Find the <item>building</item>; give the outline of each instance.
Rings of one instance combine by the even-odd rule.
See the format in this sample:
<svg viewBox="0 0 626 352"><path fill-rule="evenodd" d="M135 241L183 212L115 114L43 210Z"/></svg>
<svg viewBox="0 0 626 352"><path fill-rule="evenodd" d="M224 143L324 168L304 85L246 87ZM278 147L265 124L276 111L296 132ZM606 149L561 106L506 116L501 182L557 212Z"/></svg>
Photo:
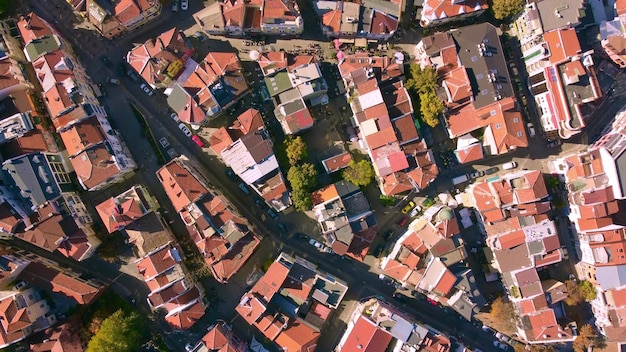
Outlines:
<svg viewBox="0 0 626 352"><path fill-rule="evenodd" d="M152 309L162 308L166 311L165 320L175 330L186 330L193 326L205 313L206 303L202 287L187 270L183 263L180 251L175 244L169 243L152 251L142 258L138 259L135 263L139 272L143 277L146 284L151 291L146 300Z"/></svg>
<svg viewBox="0 0 626 352"><path fill-rule="evenodd" d="M84 350L82 341L76 328L68 323L67 323L51 328L47 329L45 333L46 338L43 342L32 344L30 346L30 350L34 352L83 352Z"/></svg>
<svg viewBox="0 0 626 352"><path fill-rule="evenodd" d="M199 127L209 118L215 117L223 110L228 108L250 92L240 61L235 53L219 52L209 52L202 62L189 67L184 73L180 75L173 85L165 91L167 97L168 104L178 115L181 121L195 127Z"/></svg>
<svg viewBox="0 0 626 352"><path fill-rule="evenodd" d="M225 321L218 321L207 329L208 331L197 344L191 348L190 352L214 351L221 352L244 352L248 351L247 344L234 333L232 328Z"/></svg>
<svg viewBox="0 0 626 352"><path fill-rule="evenodd" d="M435 352L451 352L451 340L428 326L417 323L415 319L409 316L398 308L375 298L370 298L359 302L352 313L346 329L335 349L336 352L355 352L360 351L383 352L394 347L403 350L410 350Z"/></svg>
<svg viewBox="0 0 626 352"><path fill-rule="evenodd" d="M47 202L34 209L34 213L24 220L24 228L21 228L15 232L15 237L41 248L50 252L58 251L65 256L80 261L88 258L94 254L101 241L99 241L93 232L87 233L80 228L72 216L71 217L62 205L54 201Z"/></svg>
<svg viewBox="0 0 626 352"><path fill-rule="evenodd" d="M180 212L185 209L188 205L200 199L209 192L206 182L187 157L180 156L167 164L157 171L157 177L165 190L176 212Z"/></svg>
<svg viewBox="0 0 626 352"><path fill-rule="evenodd" d="M508 299L516 309L517 333L522 339L531 344L569 342L575 339L571 325L562 325L557 319L557 314L562 315L562 301L567 297L564 284L554 280L540 280L538 270L561 261L564 255L554 221L548 218L547 212L551 209L547 187L542 173L536 169L509 173L476 183L471 186L468 193L474 202L470 205L475 208L481 220L478 224L487 237L488 257L492 258L490 266L501 275L502 283L508 295Z"/></svg>
<svg viewBox="0 0 626 352"><path fill-rule="evenodd" d="M92 88L92 83L81 63L74 56L67 43L42 19L32 13L18 21L17 25L25 44L24 52L27 59L31 61L42 88L47 107L57 132L85 127L93 129L101 129L102 133L98 136L93 133L88 135L96 139L88 141L91 147L79 148L81 152L72 151L73 156L70 161L81 185L86 190L97 190L124 179L132 173L136 165L129 151L117 132L112 129L108 121L106 112L100 104Z"/></svg>
<svg viewBox="0 0 626 352"><path fill-rule="evenodd" d="M136 185L130 189L99 204L95 207L98 214L103 222L105 227L110 234L123 229L148 213L155 210L159 207L157 200L152 196L146 188L140 185Z"/></svg>
<svg viewBox="0 0 626 352"><path fill-rule="evenodd" d="M148 85L156 89L169 87L188 67L196 65L190 58L195 50L182 31L175 28L171 28L154 38L150 38L144 43L136 46L127 53L126 57L126 61L134 71L138 73Z"/></svg>
<svg viewBox="0 0 626 352"><path fill-rule="evenodd" d="M207 266L211 269L214 278L221 283L226 283L243 265L251 256L260 243L260 239L252 230L249 223L228 203L224 197L215 190L204 186L205 181L189 163L185 157L180 157L167 164L156 173L176 210L182 218L193 241L204 258Z"/></svg>
<svg viewBox="0 0 626 352"><path fill-rule="evenodd" d="M535 100L543 129L548 138L568 138L579 133L585 125L584 119L590 114L590 107L584 105L598 100L602 95L595 73L592 57L593 50L583 52L577 34L588 24L585 15L589 8L595 8L593 3L576 2L565 8L559 1L545 0L539 2L528 4L514 23L514 31L519 39L522 53L529 79L530 90ZM600 30L602 38L607 39L609 35L618 35L610 41L619 46L619 32L615 32L613 25L619 25L619 19L610 23L604 22ZM608 52L611 59L619 61L619 54L609 48ZM603 45L609 47L608 40L603 40Z"/></svg>
<svg viewBox="0 0 626 352"><path fill-rule="evenodd" d="M73 170L65 153L33 152L5 160L2 165L4 183L8 189L14 193L25 213L29 213L35 208L51 201L61 204L71 215L82 230L89 234L93 233L91 226L93 222L92 218L85 205L75 191L70 174Z"/></svg>
<svg viewBox="0 0 626 352"><path fill-rule="evenodd" d="M436 177L439 172L431 152L418 134L417 123L413 117L413 107L407 91L402 83L403 63L396 59L385 57L369 57L364 53L347 56L339 65L339 69L347 91L346 95L353 113L351 120L353 126L360 131L358 137L363 150L370 157L381 192L385 195L395 195L426 188Z"/></svg>
<svg viewBox="0 0 626 352"><path fill-rule="evenodd" d="M377 232L375 215L371 210L366 197L357 186L343 180L314 192L312 196L313 202L313 213L320 226L322 234L334 252L339 255L347 255L363 262Z"/></svg>
<svg viewBox="0 0 626 352"><path fill-rule="evenodd" d="M43 298L38 290L34 288L27 288L22 290L3 291L0 300L0 316L1 320L0 329L0 347L3 348L22 340L33 334L49 327L56 322L56 318L47 301Z"/></svg>
<svg viewBox="0 0 626 352"><path fill-rule="evenodd" d="M383 1L371 0L362 2L361 4L357 3L342 1L316 1L315 6L316 14L320 21L320 24L323 34L330 38L338 38L341 43L350 43L362 47L367 47L363 43L367 44L369 40L375 42L382 41L387 41L396 33L401 13L401 2L393 1Z"/></svg>
<svg viewBox="0 0 626 352"><path fill-rule="evenodd" d="M27 265L18 276L18 278L42 289L63 295L80 305L87 305L91 303L104 292L106 285L94 279L83 279L80 274L66 268L62 268L55 263L43 259L31 253L25 253L22 252L13 254L18 258L28 261Z"/></svg>
<svg viewBox="0 0 626 352"><path fill-rule="evenodd" d="M626 14L623 14L610 21L605 21L600 24L601 43L605 53L615 64L621 68L626 68Z"/></svg>
<svg viewBox="0 0 626 352"><path fill-rule="evenodd" d="M227 0L211 5L194 14L194 19L205 32L215 35L238 36L256 36L260 35L277 36L297 36L301 34L304 28L304 24L297 2L292 0L255 0L242 2L234 0Z"/></svg>
<svg viewBox="0 0 626 352"><path fill-rule="evenodd" d="M249 325L253 326L270 341L280 349L294 351L305 351L314 350L320 335L320 331L331 312L339 306L348 288L345 284L328 274L320 272L315 265L301 258L292 258L282 252L270 266L265 274L241 299L235 310Z"/></svg>
<svg viewBox="0 0 626 352"><path fill-rule="evenodd" d="M213 151L220 156L224 163L246 184L259 194L268 205L277 211L282 211L291 205L291 200L275 155L273 149L273 145L266 130L260 112L254 109L249 109L237 117L231 128L220 128L212 134L209 141Z"/></svg>
<svg viewBox="0 0 626 352"><path fill-rule="evenodd" d="M157 0L123 0L113 3L100 0L85 0L87 18L106 39L112 39L133 31L144 25L159 16L161 12L161 3Z"/></svg>
<svg viewBox="0 0 626 352"><path fill-rule="evenodd" d="M129 244L133 245L136 257L140 258L144 257L150 252L155 249L163 246L174 239L163 219L157 212L152 211L136 220L125 226L124 230Z"/></svg>
<svg viewBox="0 0 626 352"><path fill-rule="evenodd" d="M185 211L180 213L183 220L193 241L204 258L207 265L211 270L214 279L221 283L226 283L243 265L251 256L260 243L260 239L245 219L228 203L223 195L210 193L198 201L190 204Z"/></svg>
<svg viewBox="0 0 626 352"><path fill-rule="evenodd" d="M556 160L551 166L552 170L562 175L569 193L570 221L570 231L575 237L577 256L580 260L576 265L576 273L579 279L588 281L594 285L597 293L597 298L590 302L594 316L596 326L609 342L622 342L626 333L626 326L623 322L621 312L626 305L621 299L626 283L621 277L626 263L621 253L625 245L626 223L623 218L623 201L625 193L624 166L624 158L626 147L626 110L622 109L617 115L613 124L606 129L603 136L587 150L572 154Z"/></svg>
<svg viewBox="0 0 626 352"><path fill-rule="evenodd" d="M422 39L415 49L417 59L423 68L429 66L436 69L442 86L437 95L446 103L445 123L449 136L457 139L456 155L460 163L468 163L479 159L486 155L500 155L520 147L528 147L526 128L521 115L516 109L516 101L512 84L503 50L495 27L487 22L476 25L462 27L447 33L439 33Z"/></svg>
<svg viewBox="0 0 626 352"><path fill-rule="evenodd" d="M451 22L469 20L478 17L484 13L489 6L488 1L478 0L444 1L443 0L425 0L422 6L420 24L423 27L430 27L439 26Z"/></svg>

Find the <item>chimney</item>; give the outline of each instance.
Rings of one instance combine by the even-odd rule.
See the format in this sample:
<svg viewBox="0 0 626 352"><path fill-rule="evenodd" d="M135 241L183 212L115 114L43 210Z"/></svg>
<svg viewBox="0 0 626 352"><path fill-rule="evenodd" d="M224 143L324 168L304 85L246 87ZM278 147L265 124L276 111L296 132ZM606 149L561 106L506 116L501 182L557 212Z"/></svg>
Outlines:
<svg viewBox="0 0 626 352"><path fill-rule="evenodd" d="M124 212L123 211L121 205L121 204L118 198L113 198L113 201L115 205L115 212L120 215Z"/></svg>
<svg viewBox="0 0 626 352"><path fill-rule="evenodd" d="M31 16L29 15L25 17L26 22L25 29L30 30L31 28L30 24L31 22Z"/></svg>

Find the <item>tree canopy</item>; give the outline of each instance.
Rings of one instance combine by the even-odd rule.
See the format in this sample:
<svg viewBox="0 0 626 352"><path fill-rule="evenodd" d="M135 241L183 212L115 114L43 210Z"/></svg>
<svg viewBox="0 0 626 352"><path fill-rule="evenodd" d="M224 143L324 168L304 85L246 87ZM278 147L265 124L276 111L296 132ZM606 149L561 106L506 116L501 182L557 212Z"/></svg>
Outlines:
<svg viewBox="0 0 626 352"><path fill-rule="evenodd" d="M578 337L576 339L573 344L574 352L584 352L588 351L589 347L597 346L600 341L598 337L597 333L591 325L585 324L580 328Z"/></svg>
<svg viewBox="0 0 626 352"><path fill-rule="evenodd" d="M422 94L431 92L435 92L437 89L437 71L432 67L421 68L420 64L414 62L409 65L409 77L405 86L407 89L417 93Z"/></svg>
<svg viewBox="0 0 626 352"><path fill-rule="evenodd" d="M513 329L514 325L513 326L512 320L514 317L514 309L513 305L502 297L498 297L492 302L491 307L490 316L493 321L504 326L507 329Z"/></svg>
<svg viewBox="0 0 626 352"><path fill-rule="evenodd" d="M295 208L300 211L306 211L312 209L312 200L311 191L317 184L317 180L318 172L314 165L309 163L305 163L300 165L295 165L290 168L287 174L287 178L292 187L291 197Z"/></svg>
<svg viewBox="0 0 626 352"><path fill-rule="evenodd" d="M581 281L577 282L573 280L568 280L566 283L566 287L568 296L565 300L565 303L570 306L575 306L580 304L584 301L591 301L596 298L597 294L593 286L590 282L586 281Z"/></svg>
<svg viewBox="0 0 626 352"><path fill-rule="evenodd" d="M6 14L9 9L11 4L11 0L0 0L0 15Z"/></svg>
<svg viewBox="0 0 626 352"><path fill-rule="evenodd" d="M525 1L523 0L492 0L491 9L496 19L501 20L508 18L520 12L523 8Z"/></svg>
<svg viewBox="0 0 626 352"><path fill-rule="evenodd" d="M420 94L420 110L422 117L423 121L430 126L433 127L437 126L439 123L439 115L443 112L444 108L444 103L433 92L426 93Z"/></svg>
<svg viewBox="0 0 626 352"><path fill-rule="evenodd" d="M374 172L370 161L363 159L363 160L356 162L354 160L350 161L348 167L343 170L342 175L345 180L350 182L358 186L366 186L373 180Z"/></svg>
<svg viewBox="0 0 626 352"><path fill-rule="evenodd" d="M307 157L308 153L307 146L304 142L300 136L294 137L289 137L285 139L284 143L286 147L286 152L290 165L294 165L303 159Z"/></svg>
<svg viewBox="0 0 626 352"><path fill-rule="evenodd" d="M87 352L127 352L137 351L142 344L146 337L144 324L140 316L136 313L125 314L121 308L104 320L96 334L90 340L87 347Z"/></svg>

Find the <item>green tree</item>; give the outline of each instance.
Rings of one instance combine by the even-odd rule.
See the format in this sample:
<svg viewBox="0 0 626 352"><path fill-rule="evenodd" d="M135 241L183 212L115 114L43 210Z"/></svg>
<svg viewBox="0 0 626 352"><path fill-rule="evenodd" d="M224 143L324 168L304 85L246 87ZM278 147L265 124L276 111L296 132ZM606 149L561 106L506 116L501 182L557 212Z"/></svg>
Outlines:
<svg viewBox="0 0 626 352"><path fill-rule="evenodd" d="M304 142L300 136L294 137L296 138L290 137L286 138L284 142L286 152L290 165L294 165L303 159L307 157L308 153L307 146Z"/></svg>
<svg viewBox="0 0 626 352"><path fill-rule="evenodd" d="M423 121L431 127L436 127L439 123L439 115L443 112L444 108L444 103L437 97L435 93L430 92L428 93L420 94L420 110Z"/></svg>
<svg viewBox="0 0 626 352"><path fill-rule="evenodd" d="M90 340L87 347L87 352L127 352L137 351L142 344L146 337L144 332L147 331L140 316L134 312L127 315L120 309L104 320L101 325L97 333Z"/></svg>
<svg viewBox="0 0 626 352"><path fill-rule="evenodd" d="M291 184L292 190L296 190L300 189L306 191L310 191L316 186L318 173L314 166L309 163L304 163L304 164L292 166L289 170L287 176L289 183Z"/></svg>
<svg viewBox="0 0 626 352"><path fill-rule="evenodd" d="M501 20L508 18L522 11L525 1L523 0L492 0L491 9L495 18Z"/></svg>
<svg viewBox="0 0 626 352"><path fill-rule="evenodd" d="M342 173L342 177L347 181L352 183L358 186L366 186L372 181L374 174L371 163L367 160L364 159L356 163L354 160L350 161L348 167L344 169Z"/></svg>
<svg viewBox="0 0 626 352"><path fill-rule="evenodd" d="M585 324L579 329L579 334L573 344L574 352L586 352L591 347L598 345L600 341L598 337L597 333L591 325Z"/></svg>
<svg viewBox="0 0 626 352"><path fill-rule="evenodd" d="M431 67L421 68L420 64L414 62L409 65L409 77L405 86L409 90L415 93L423 94L426 93L432 93L436 92L437 88L437 72L435 68Z"/></svg>
<svg viewBox="0 0 626 352"><path fill-rule="evenodd" d="M294 189L291 193L292 202L296 210L301 211L306 211L311 210L313 205L311 192L301 189Z"/></svg>

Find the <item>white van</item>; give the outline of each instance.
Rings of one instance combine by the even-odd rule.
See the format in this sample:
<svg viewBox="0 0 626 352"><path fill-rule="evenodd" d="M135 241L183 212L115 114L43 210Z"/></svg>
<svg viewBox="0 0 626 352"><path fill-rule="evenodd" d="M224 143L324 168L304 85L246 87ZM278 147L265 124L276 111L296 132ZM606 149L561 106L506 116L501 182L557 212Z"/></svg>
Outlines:
<svg viewBox="0 0 626 352"><path fill-rule="evenodd" d="M471 177L467 174L459 176L458 176L452 179L453 185L455 185L455 186L462 183L467 182L470 178Z"/></svg>
<svg viewBox="0 0 626 352"><path fill-rule="evenodd" d="M516 168L518 166L516 162L515 161L511 161L513 162L506 163L502 165L502 169L504 170L508 170Z"/></svg>

